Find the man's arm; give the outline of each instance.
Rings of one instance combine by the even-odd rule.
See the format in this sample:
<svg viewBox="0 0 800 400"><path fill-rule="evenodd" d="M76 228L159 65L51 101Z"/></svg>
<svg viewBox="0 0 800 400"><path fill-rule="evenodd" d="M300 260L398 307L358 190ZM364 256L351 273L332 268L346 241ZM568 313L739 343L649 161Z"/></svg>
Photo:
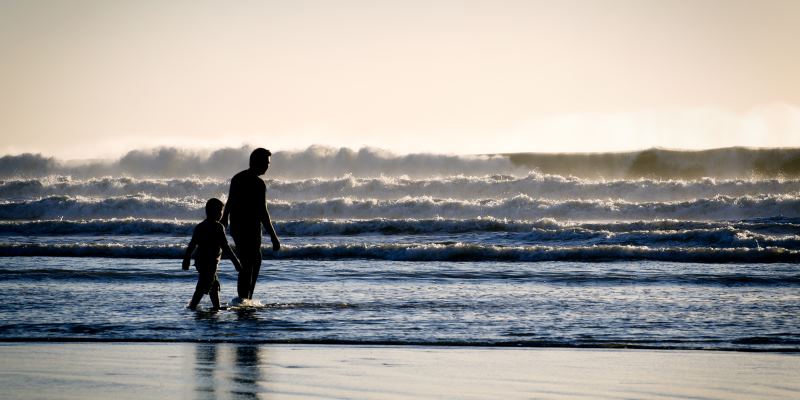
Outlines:
<svg viewBox="0 0 800 400"><path fill-rule="evenodd" d="M280 251L280 242L273 227L266 203L266 186L264 185L262 192L263 197L259 203L263 205L263 207L260 211L261 217L261 222L271 239L273 247L273 251Z"/></svg>
<svg viewBox="0 0 800 400"><path fill-rule="evenodd" d="M275 230L271 222L271 219L265 202L264 205L263 218L262 223L270 237L272 242L273 247L273 251L280 251L280 243L279 239L276 234Z"/></svg>
<svg viewBox="0 0 800 400"><path fill-rule="evenodd" d="M223 214L221 218L220 223L226 228L228 227L229 215L230 207L232 204L232 190L229 190L229 193L227 201L223 209Z"/></svg>

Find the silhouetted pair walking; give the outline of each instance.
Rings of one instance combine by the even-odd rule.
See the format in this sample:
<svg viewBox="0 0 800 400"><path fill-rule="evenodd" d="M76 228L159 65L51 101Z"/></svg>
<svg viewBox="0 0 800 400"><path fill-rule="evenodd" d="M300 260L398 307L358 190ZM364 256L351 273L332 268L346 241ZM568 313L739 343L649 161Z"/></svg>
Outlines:
<svg viewBox="0 0 800 400"><path fill-rule="evenodd" d="M221 254L225 252L231 259L238 272L237 292L240 301L252 299L262 260L261 249L262 225L270 236L274 251L280 250L280 242L274 230L266 204L266 185L260 177L269 169L271 152L260 147L250 154L249 169L237 173L231 180L227 206L218 199L210 199L206 205L207 218L196 227L184 257L183 269L188 270L191 254L196 248L195 265L199 274L197 286L188 308L195 308L204 294L209 294L215 310L220 307L219 298L220 285L216 273ZM224 230L228 225L236 247L236 255L232 252L225 237Z"/></svg>

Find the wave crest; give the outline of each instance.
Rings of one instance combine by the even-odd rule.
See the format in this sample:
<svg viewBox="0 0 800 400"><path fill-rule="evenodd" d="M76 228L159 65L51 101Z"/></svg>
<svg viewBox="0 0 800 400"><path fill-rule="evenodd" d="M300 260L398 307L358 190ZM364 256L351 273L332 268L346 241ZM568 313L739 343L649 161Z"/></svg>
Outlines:
<svg viewBox="0 0 800 400"><path fill-rule="evenodd" d="M564 153L560 154L526 153L491 155L461 156L441 154L416 154L400 155L374 148L351 149L313 146L301 151L274 151L271 176L293 179L340 176L350 174L360 177L393 176L429 177L455 175L481 175L502 174L523 175L533 170L548 174L594 178L623 178L692 179L704 177L729 178L800 176L800 149L783 149L727 148L699 151L688 151L657 149L616 153ZM246 146L239 148L223 148L209 153L171 147L142 150L132 150L118 160L68 163L37 154L7 155L0 158L0 177L38 177L56 174L92 177L111 175L127 175L143 177L175 177L200 176L229 177L239 170L246 169L251 147Z"/></svg>
<svg viewBox="0 0 800 400"><path fill-rule="evenodd" d="M348 176L329 179L317 178L301 180L268 180L268 187L270 199L289 201L305 201L322 198L347 197L384 200L406 197L428 197L466 200L480 198L508 197L520 194L552 200L620 199L630 201L672 201L711 197L721 195L738 197L765 194L790 194L800 192L800 180L721 180L707 179L683 181L663 181L647 179L601 181L532 173L521 177L507 175L461 176L421 179L397 177L360 178ZM82 180L63 176L52 176L44 178L0 181L0 199L23 200L60 195L98 197L141 195L172 198L189 197L223 197L228 191L228 180L211 178L157 179L116 178L108 177Z"/></svg>
<svg viewBox="0 0 800 400"><path fill-rule="evenodd" d="M381 244L311 244L296 246L285 245L278 253L264 251L265 258L290 259L370 259L400 261L495 261L516 262L566 261L599 262L645 260L658 261L714 263L800 263L800 251L772 247L755 249L739 248L683 248L679 247L653 248L644 246L610 245L559 247L547 246L503 246L459 243L441 244L405 244L401 243ZM0 257L40 256L55 257L86 257L176 259L182 258L183 247L179 245L135 245L74 243L70 244L0 244Z"/></svg>
<svg viewBox="0 0 800 400"><path fill-rule="evenodd" d="M651 220L658 219L727 220L778 217L800 218L800 197L795 195L767 195L732 197L726 196L675 202L635 202L604 200L571 200L561 201L533 198L524 194L508 198L472 200L439 199L429 197L389 200L340 198L293 202L273 201L269 206L273 218L279 220L342 218L347 219L373 219L380 218L403 219L429 219L433 218L464 219L487 217L530 221L545 218L576 221L603 220ZM197 198L161 199L148 196L135 196L115 197L101 200L81 197L55 196L38 200L0 204L0 220L119 218L203 219L203 200Z"/></svg>

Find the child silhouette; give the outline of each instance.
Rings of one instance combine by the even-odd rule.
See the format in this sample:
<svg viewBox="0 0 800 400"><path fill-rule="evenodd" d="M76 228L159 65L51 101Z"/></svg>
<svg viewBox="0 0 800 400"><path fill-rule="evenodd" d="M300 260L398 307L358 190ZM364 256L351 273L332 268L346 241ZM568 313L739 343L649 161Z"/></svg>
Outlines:
<svg viewBox="0 0 800 400"><path fill-rule="evenodd" d="M195 266L199 274L195 292L188 306L189 309L196 309L204 294L209 294L214 310L218 310L220 306L219 297L220 285L217 275L217 267L223 252L229 257L238 272L242 268L238 259L231 249L226 238L223 225L219 222L222 216L224 205L219 199L212 198L205 204L206 219L197 225L193 232L192 238L186 250L182 266L183 270L188 270L192 253L197 249L195 256Z"/></svg>

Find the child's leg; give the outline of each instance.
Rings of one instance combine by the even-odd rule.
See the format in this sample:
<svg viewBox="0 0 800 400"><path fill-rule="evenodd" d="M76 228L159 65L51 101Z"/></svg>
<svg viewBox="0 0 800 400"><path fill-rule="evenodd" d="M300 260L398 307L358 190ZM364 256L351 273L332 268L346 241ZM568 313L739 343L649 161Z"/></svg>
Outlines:
<svg viewBox="0 0 800 400"><path fill-rule="evenodd" d="M203 296L206 292L209 284L208 279L204 274L200 273L198 277L198 281L192 298L188 306L188 308L193 310L197 307Z"/></svg>
<svg viewBox="0 0 800 400"><path fill-rule="evenodd" d="M209 294L210 299L215 310L220 308L219 292L217 291L211 291Z"/></svg>
<svg viewBox="0 0 800 400"><path fill-rule="evenodd" d="M196 309L204 294L201 288L196 288L192 298L189 303L188 308L193 310ZM213 296L212 298L212 303L213 301Z"/></svg>
<svg viewBox="0 0 800 400"><path fill-rule="evenodd" d="M220 292L220 285L216 274L214 274L214 280L210 287L209 294L210 299L215 310L220 308L219 294Z"/></svg>

